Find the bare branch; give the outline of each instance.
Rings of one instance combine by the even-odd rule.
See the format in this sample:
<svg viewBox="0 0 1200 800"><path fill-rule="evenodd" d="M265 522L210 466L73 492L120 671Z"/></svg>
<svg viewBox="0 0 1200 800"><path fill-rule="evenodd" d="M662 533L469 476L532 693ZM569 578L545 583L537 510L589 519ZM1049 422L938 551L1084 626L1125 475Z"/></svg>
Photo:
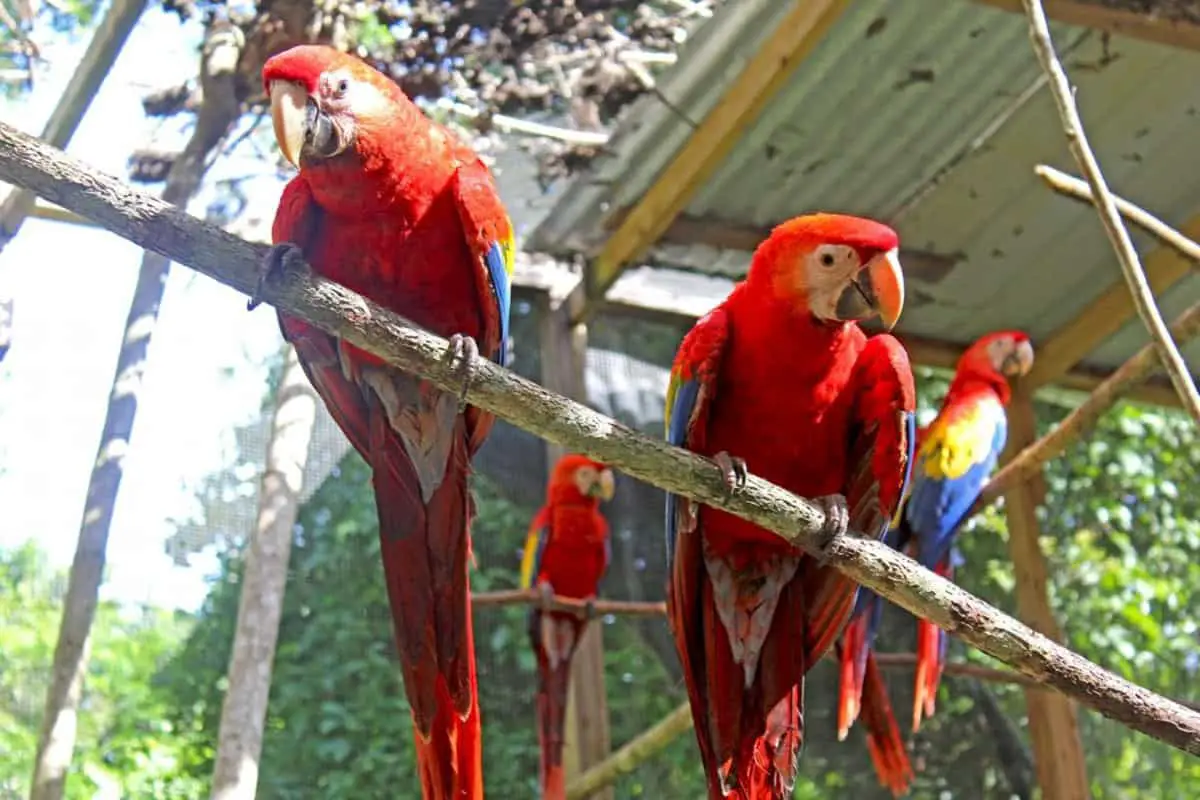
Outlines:
<svg viewBox="0 0 1200 800"><path fill-rule="evenodd" d="M583 800L599 790L614 783L623 775L633 771L639 765L658 753L680 735L692 728L693 720L689 704L685 701L657 723L624 745L603 761L590 768L566 787L567 800Z"/></svg>
<svg viewBox="0 0 1200 800"><path fill-rule="evenodd" d="M1200 264L1200 245L1144 209L1117 195L1111 196L1118 211L1128 220L1157 237L1164 243L1174 248L1183 256L1196 264ZM1055 191L1086 203L1094 203L1092 191L1086 182L1047 165L1038 164L1033 171L1040 177Z"/></svg>
<svg viewBox="0 0 1200 800"><path fill-rule="evenodd" d="M608 614L635 616L661 616L666 614L665 602L644 602L596 599L592 605L592 612L599 615ZM506 590L481 593L472 593L472 605L476 607L482 606L525 605L541 605L544 599L537 590ZM550 599L548 610L572 613L578 616L583 616L587 613L588 605L585 601L561 596L555 596Z"/></svg>
<svg viewBox="0 0 1200 800"><path fill-rule="evenodd" d="M1138 312L1159 352L1163 364L1184 406L1196 422L1200 425L1200 396L1187 366L1172 338L1157 306L1135 247L1120 217L1115 202L1087 139L1069 80L1055 52L1041 0L1022 0L1029 21L1030 37L1037 57L1049 79L1049 85L1059 111L1068 145L1091 189L1092 197L1114 250Z"/></svg>
<svg viewBox="0 0 1200 800"><path fill-rule="evenodd" d="M1023 673L1132 728L1192 754L1200 755L1200 714L1123 679L1059 645L880 542L847 535L828 545L826 561L859 583ZM814 553L825 518L819 507L752 475L740 492L728 497L719 469L709 460L638 433L608 417L545 389L488 361L481 361L467 395L470 403L543 438L606 463L652 485L739 516L777 533L786 541ZM253 293L266 250L203 223L184 212L94 170L6 124L0 123L0 179L18 184L121 235L246 294ZM447 340L412 326L394 314L343 287L314 275L291 274L264 287L262 299L451 392L460 386L460 372L447 356Z"/></svg>

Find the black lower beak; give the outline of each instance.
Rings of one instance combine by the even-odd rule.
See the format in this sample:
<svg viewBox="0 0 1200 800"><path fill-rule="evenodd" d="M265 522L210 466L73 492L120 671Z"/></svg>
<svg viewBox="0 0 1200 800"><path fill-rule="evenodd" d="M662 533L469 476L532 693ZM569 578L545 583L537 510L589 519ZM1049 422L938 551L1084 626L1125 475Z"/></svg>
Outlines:
<svg viewBox="0 0 1200 800"><path fill-rule="evenodd" d="M329 116L322 111L314 100L310 98L306 106L305 135L305 144L304 149L313 155L324 158L334 155L340 151L339 132Z"/></svg>
<svg viewBox="0 0 1200 800"><path fill-rule="evenodd" d="M864 319L875 313L877 303L869 272L863 270L858 276L850 281L839 296L835 311L838 318L845 321Z"/></svg>

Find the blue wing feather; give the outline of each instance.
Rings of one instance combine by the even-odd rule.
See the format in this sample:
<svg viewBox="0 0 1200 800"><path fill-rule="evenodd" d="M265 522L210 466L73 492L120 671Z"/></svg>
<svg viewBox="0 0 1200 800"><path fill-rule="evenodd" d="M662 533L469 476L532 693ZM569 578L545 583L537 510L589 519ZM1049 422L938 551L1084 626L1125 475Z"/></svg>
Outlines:
<svg viewBox="0 0 1200 800"><path fill-rule="evenodd" d="M506 366L508 351L510 323L511 291L511 282L509 270L504 251L499 242L493 242L485 254L485 262L493 291L497 303L500 326L500 343L493 359L499 366Z"/></svg>
<svg viewBox="0 0 1200 800"><path fill-rule="evenodd" d="M694 378L681 382L676 390L673 402L669 410L668 423L668 441L672 446L687 447L687 430L696 406L700 389L700 382ZM679 498L669 491L666 495L666 551L668 564L673 563L674 553L674 544L677 533L677 509ZM677 378L673 374L672 381Z"/></svg>

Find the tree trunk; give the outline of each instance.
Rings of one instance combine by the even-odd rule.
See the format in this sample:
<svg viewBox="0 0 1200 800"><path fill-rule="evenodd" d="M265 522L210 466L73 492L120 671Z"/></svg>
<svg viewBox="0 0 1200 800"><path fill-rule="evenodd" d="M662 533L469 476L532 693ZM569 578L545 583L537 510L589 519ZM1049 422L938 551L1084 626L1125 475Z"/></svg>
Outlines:
<svg viewBox="0 0 1200 800"><path fill-rule="evenodd" d="M156 253L145 253L128 314L97 458L93 469L67 591L35 763L30 800L61 800L75 744L78 707L90 648L90 635L104 569L109 530L135 416L148 347L157 317L170 262ZM197 192L206 168L205 160L240 115L232 78L242 41L241 32L227 26L211 28L201 58L201 76L204 98L192 137L168 174L163 199L181 207Z"/></svg>
<svg viewBox="0 0 1200 800"><path fill-rule="evenodd" d="M259 499L258 517L245 560L240 603L218 736L217 754L212 784L212 800L252 800L255 796L274 656L282 610L292 538L317 409L316 399L293 348L288 347L283 378L276 395L276 404Z"/></svg>

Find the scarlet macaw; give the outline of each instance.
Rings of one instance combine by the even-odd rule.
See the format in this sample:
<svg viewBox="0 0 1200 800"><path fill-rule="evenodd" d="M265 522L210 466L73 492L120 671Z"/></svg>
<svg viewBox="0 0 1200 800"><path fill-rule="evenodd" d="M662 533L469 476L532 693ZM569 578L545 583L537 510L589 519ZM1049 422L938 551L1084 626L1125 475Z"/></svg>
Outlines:
<svg viewBox="0 0 1200 800"><path fill-rule="evenodd" d="M538 588L546 602L551 596L588 600L586 619L572 613L532 608L529 617L529 636L538 661L537 721L541 756L542 797L546 800L563 800L566 796L562 757L565 717L572 656L592 615L592 602L612 556L608 525L598 508L600 500L611 500L616 489L612 470L582 455L569 454L559 459L548 483L545 505L537 512L529 528L521 568L521 588Z"/></svg>
<svg viewBox="0 0 1200 800"><path fill-rule="evenodd" d="M951 580L958 555L953 545L956 534L994 468L1007 440L1006 408L1012 395L1007 378L1026 375L1033 365L1034 353L1028 335L1018 331L999 331L981 337L960 357L955 376L935 420L920 432L911 492L903 511L903 522L897 529L897 547L910 546L916 559L924 566ZM914 733L919 727L922 717L934 714L936 694L945 660L946 634L934 624L919 619L913 722Z"/></svg>
<svg viewBox="0 0 1200 800"><path fill-rule="evenodd" d="M263 70L275 134L284 157L300 170L283 191L272 232L274 243L263 277L303 256L313 269L438 334L451 335L452 355L462 358L466 382L479 351L501 364L505 362L514 245L512 229L487 168L467 145L423 115L394 82L354 57L323 46L297 46L268 60ZM298 319L279 314L284 337L293 344L309 378L347 438L372 467L384 571L406 691L411 708L423 797L438 800L483 797L480 730L468 581L469 521L473 511L467 484L470 459L489 433L494 418L454 396Z"/></svg>
<svg viewBox="0 0 1200 800"><path fill-rule="evenodd" d="M891 335L866 336L855 321L877 315L890 330L903 306L903 280L897 257L898 237L892 229L875 221L843 215L813 214L779 224L754 253L746 280L686 335L677 354L667 394L667 440L715 460L732 492L744 481L747 469L822 506L827 512L826 542L849 528L872 537L882 536L901 498L913 444L915 390L906 352ZM782 798L794 788L803 738L803 676L835 642L854 606L857 584L760 527L730 514L667 494L668 614L686 680L711 797Z"/></svg>

